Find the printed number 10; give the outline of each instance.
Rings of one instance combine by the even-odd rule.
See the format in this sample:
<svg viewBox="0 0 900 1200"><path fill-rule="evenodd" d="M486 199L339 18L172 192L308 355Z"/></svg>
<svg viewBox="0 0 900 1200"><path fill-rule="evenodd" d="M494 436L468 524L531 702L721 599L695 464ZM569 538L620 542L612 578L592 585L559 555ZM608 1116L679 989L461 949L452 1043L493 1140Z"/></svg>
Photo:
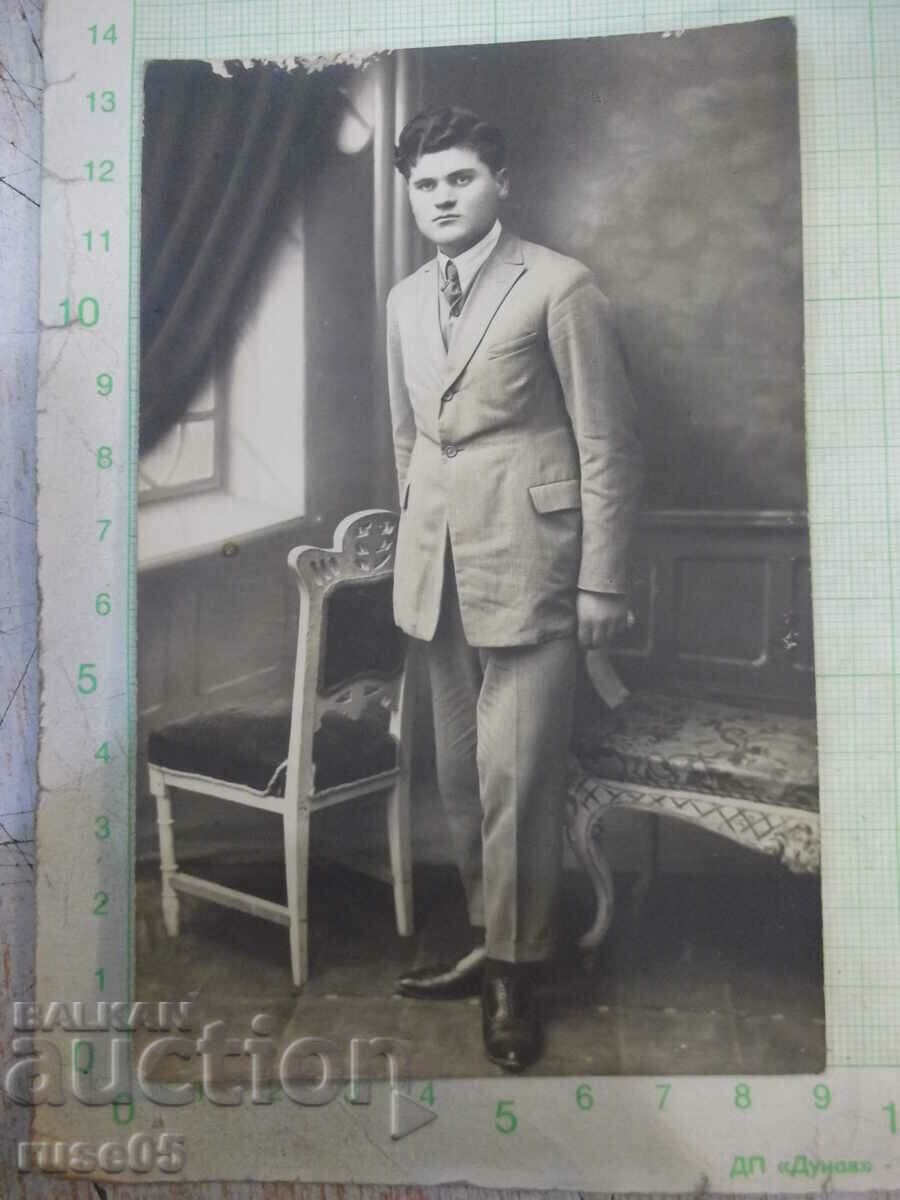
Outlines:
<svg viewBox="0 0 900 1200"><path fill-rule="evenodd" d="M85 296L78 302L76 311L77 315L75 319L85 327L89 328L98 324L100 317L99 303L94 296ZM73 315L71 301L67 298L58 304L63 313L63 324L68 326L73 320Z"/></svg>

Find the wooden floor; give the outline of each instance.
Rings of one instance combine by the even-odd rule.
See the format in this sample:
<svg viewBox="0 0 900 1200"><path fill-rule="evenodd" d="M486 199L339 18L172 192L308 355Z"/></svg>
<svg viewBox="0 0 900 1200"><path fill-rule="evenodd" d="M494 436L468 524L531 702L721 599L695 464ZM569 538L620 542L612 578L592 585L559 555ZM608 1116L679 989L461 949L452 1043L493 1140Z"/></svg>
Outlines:
<svg viewBox="0 0 900 1200"><path fill-rule="evenodd" d="M589 922L589 897L583 877L567 872L562 923L570 939L545 974L539 991L546 1034L546 1051L533 1073L560 1075L814 1073L825 1065L819 880L793 878L761 860L759 870L740 877L659 875L639 916L629 906L630 879L618 876L618 910L605 946L587 964L574 952L574 936ZM417 935L407 940L395 935L390 892L385 885L330 864L314 863L311 874L311 979L300 995L292 991L286 929L185 896L182 900L182 933L171 941L163 930L156 872L139 870L137 885L137 999L192 1000L197 1032L205 1020L224 1019L230 1037L247 1037L252 1016L263 1010L275 1018L275 1038L285 1045L300 1036L325 1037L344 1047L352 1037L393 1036L411 1043L413 1079L499 1075L482 1056L479 1001L416 1002L392 995L392 979L407 967L453 957L467 949L461 890L452 867L423 864L416 872ZM185 868L283 902L283 870L277 863L221 868L184 863ZM192 1078L200 1063L169 1060L173 1078ZM248 1069L247 1059L229 1060L237 1079Z"/></svg>

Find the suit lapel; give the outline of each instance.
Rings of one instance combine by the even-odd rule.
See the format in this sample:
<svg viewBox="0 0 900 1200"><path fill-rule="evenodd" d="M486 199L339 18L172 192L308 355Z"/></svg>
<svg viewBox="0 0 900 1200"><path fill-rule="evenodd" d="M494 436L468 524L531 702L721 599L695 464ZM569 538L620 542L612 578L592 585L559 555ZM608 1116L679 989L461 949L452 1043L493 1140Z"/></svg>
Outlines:
<svg viewBox="0 0 900 1200"><path fill-rule="evenodd" d="M443 342L440 326L436 260L432 259L424 264L418 275L416 300L417 308L415 316L418 327L422 330L423 350L429 362L433 362L437 367L439 372L443 370L446 362L447 352Z"/></svg>
<svg viewBox="0 0 900 1200"><path fill-rule="evenodd" d="M465 368L484 336L495 314L517 280L526 271L521 245L516 237L503 233L495 249L477 275L453 334L446 362L446 368L442 382L442 392L452 385ZM430 283L435 287L433 276ZM438 323L438 341L440 336Z"/></svg>

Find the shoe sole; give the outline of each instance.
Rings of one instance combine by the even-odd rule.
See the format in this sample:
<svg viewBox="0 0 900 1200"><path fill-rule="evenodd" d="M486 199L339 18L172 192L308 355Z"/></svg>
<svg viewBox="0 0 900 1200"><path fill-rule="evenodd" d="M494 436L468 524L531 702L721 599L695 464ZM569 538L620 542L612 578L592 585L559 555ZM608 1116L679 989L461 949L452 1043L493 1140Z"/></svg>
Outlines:
<svg viewBox="0 0 900 1200"><path fill-rule="evenodd" d="M448 992L444 991L422 991L395 985L393 994L417 1000L450 1000L472 998L479 996L482 990L480 981L470 987Z"/></svg>

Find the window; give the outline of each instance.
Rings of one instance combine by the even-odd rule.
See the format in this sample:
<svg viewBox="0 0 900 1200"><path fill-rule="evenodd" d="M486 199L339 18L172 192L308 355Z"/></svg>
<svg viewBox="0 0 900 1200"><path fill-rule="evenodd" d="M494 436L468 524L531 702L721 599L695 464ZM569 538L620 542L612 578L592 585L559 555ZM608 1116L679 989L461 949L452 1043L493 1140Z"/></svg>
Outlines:
<svg viewBox="0 0 900 1200"><path fill-rule="evenodd" d="M141 456L138 472L139 503L143 503L217 489L224 485L225 420L223 412L222 389L218 386L217 371L190 405L182 418L162 439L153 450Z"/></svg>
<svg viewBox="0 0 900 1200"><path fill-rule="evenodd" d="M303 218L299 212L291 219L238 327L219 343L211 380L194 399L181 421L152 452L142 456L139 465L138 566L175 556L188 557L202 549L300 516L306 511L305 296Z"/></svg>

